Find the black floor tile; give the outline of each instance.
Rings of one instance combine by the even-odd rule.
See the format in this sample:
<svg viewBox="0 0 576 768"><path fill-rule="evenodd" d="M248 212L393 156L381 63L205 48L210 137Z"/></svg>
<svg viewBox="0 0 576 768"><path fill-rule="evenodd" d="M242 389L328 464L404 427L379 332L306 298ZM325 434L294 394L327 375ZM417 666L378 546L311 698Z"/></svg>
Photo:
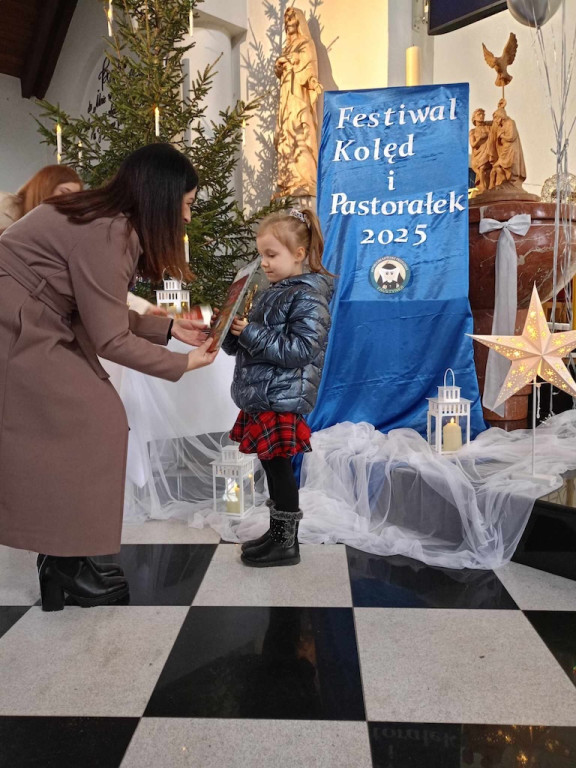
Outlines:
<svg viewBox="0 0 576 768"><path fill-rule="evenodd" d="M493 571L467 569L455 570L428 566L416 560L401 556L386 557L367 553L347 547L347 554L354 607L379 607L491 609L517 609L516 604Z"/></svg>
<svg viewBox="0 0 576 768"><path fill-rule="evenodd" d="M0 717L0 768L118 768L139 721L139 718L29 717Z"/></svg>
<svg viewBox="0 0 576 768"><path fill-rule="evenodd" d="M368 726L372 756L373 768L461 768L460 760L461 750L461 725L415 723L370 722Z"/></svg>
<svg viewBox="0 0 576 768"><path fill-rule="evenodd" d="M191 605L209 565L217 545L209 544L137 544L135 545L123 545L120 554L93 558L102 562L116 562L122 566L130 586L130 605Z"/></svg>
<svg viewBox="0 0 576 768"><path fill-rule="evenodd" d="M29 606L0 606L0 638L29 610Z"/></svg>
<svg viewBox="0 0 576 768"><path fill-rule="evenodd" d="M347 608L199 607L191 608L146 709L145 716L182 717L363 720L365 716L352 610Z"/></svg>
<svg viewBox="0 0 576 768"><path fill-rule="evenodd" d="M576 612L560 611L524 611L526 616L563 669L576 686Z"/></svg>
<svg viewBox="0 0 576 768"><path fill-rule="evenodd" d="M468 768L520 768L524 766L534 768L574 768L576 764L576 728L543 726L490 725L404 723L371 722L368 726L374 768Z"/></svg>

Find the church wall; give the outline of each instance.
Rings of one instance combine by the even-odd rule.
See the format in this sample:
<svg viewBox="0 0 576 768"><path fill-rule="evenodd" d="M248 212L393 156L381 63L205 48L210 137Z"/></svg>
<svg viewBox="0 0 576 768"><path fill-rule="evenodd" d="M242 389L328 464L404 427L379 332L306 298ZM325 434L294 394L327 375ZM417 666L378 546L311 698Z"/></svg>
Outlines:
<svg viewBox="0 0 576 768"><path fill-rule="evenodd" d="M101 111L107 109L107 103L100 103L102 96L101 72L106 50L107 24L102 4L96 0L82 0L77 6L46 97L52 103L59 103L62 109L75 117L86 113L89 108ZM196 24L195 36L198 46L189 54L190 69L193 74L222 55L208 105L207 120L217 119L218 111L232 104L239 96L239 57L237 41L244 32L247 24L246 0L204 0ZM55 162L55 152L42 144L32 115L38 117L41 111L33 100L21 98L20 80L0 73L0 191L14 191L44 165Z"/></svg>
<svg viewBox="0 0 576 768"><path fill-rule="evenodd" d="M490 119L501 95L501 88L495 86L496 72L485 63L482 48L482 42L497 56L501 55L510 32L514 32L518 39L518 50L515 62L509 68L514 80L506 87L507 113L515 120L520 134L527 170L527 180L524 186L531 193L539 194L544 181L555 173L555 158L551 151L555 144L552 119L544 87L543 73L539 69L540 56L534 32L516 22L508 12L502 12L462 29L434 37L434 83L470 82L470 114L478 107L486 109L486 119ZM559 50L561 35L561 10L542 29L548 51L549 66L557 83L560 77L552 62L554 46ZM566 2L566 25L569 41L576 24L576 3ZM573 132L569 155L569 171L576 173L576 136ZM573 104L568 113L574 118L576 111Z"/></svg>

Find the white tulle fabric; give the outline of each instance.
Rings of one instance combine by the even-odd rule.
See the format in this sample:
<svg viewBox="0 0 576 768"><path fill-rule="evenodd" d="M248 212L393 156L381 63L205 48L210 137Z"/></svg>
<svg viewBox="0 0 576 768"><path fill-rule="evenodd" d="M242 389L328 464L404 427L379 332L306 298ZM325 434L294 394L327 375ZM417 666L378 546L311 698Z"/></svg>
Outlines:
<svg viewBox="0 0 576 768"><path fill-rule="evenodd" d="M489 429L452 457L436 455L417 432L402 428L383 435L367 423L342 423L312 435L313 452L305 455L302 466L300 500L304 514L299 535L301 543L345 543L362 550L384 555L402 554L432 565L453 568L495 568L510 561L536 499L561 486L561 474L576 469L576 410L550 418L536 430L536 473L553 476L553 482L531 477L532 431ZM226 541L242 541L259 536L269 525L262 471L257 472L257 507L241 519L212 512L212 461L216 458L238 412L228 393L234 361L221 353L212 367L188 375L175 385L124 369L119 387L131 424L126 492L125 523L151 519L184 518L194 527L212 526ZM179 342L171 341L171 347L180 350Z"/></svg>

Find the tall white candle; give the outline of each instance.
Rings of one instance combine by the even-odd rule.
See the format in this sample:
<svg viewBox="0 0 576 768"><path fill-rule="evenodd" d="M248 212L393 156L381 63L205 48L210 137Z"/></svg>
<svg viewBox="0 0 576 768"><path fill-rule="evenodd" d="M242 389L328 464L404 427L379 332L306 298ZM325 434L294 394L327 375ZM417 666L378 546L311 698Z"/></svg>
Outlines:
<svg viewBox="0 0 576 768"><path fill-rule="evenodd" d="M108 35L112 37L112 32L113 10L113 0L109 0L107 13L108 29Z"/></svg>
<svg viewBox="0 0 576 768"><path fill-rule="evenodd" d="M160 115L159 108L156 106L154 110L155 122L155 135L158 137L160 134Z"/></svg>
<svg viewBox="0 0 576 768"><path fill-rule="evenodd" d="M83 145L81 141L79 141L78 144L78 163L81 164L83 154L82 149Z"/></svg>
<svg viewBox="0 0 576 768"><path fill-rule="evenodd" d="M185 259L186 263L190 263L189 244L189 238L187 234L185 234L184 239Z"/></svg>
<svg viewBox="0 0 576 768"><path fill-rule="evenodd" d="M191 1L189 12L189 35L193 37L194 29L194 13L192 3Z"/></svg>
<svg viewBox="0 0 576 768"><path fill-rule="evenodd" d="M406 86L413 86L420 85L420 48L417 46L411 46L406 49Z"/></svg>
<svg viewBox="0 0 576 768"><path fill-rule="evenodd" d="M57 154L58 162L59 164L61 160L62 148L62 129L59 121L56 126L57 149Z"/></svg>

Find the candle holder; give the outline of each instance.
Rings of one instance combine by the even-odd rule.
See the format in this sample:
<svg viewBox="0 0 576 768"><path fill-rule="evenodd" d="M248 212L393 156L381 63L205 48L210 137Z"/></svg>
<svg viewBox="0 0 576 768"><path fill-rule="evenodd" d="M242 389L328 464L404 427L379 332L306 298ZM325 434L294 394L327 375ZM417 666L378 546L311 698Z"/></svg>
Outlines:
<svg viewBox="0 0 576 768"><path fill-rule="evenodd" d="M438 396L434 398L428 398L429 405L427 417L427 442L438 454L450 454L456 452L461 446L470 443L470 409L471 401L460 396L460 387L456 386L454 373L452 369L448 369L444 376L444 385L438 387ZM447 379L449 373L452 373L452 384L448 386Z"/></svg>
<svg viewBox="0 0 576 768"><path fill-rule="evenodd" d="M219 511L235 517L242 517L255 507L254 468L254 459L239 452L238 446L224 446L217 460L212 462L213 478L213 508L215 512ZM217 478L224 478L224 493L217 491Z"/></svg>

